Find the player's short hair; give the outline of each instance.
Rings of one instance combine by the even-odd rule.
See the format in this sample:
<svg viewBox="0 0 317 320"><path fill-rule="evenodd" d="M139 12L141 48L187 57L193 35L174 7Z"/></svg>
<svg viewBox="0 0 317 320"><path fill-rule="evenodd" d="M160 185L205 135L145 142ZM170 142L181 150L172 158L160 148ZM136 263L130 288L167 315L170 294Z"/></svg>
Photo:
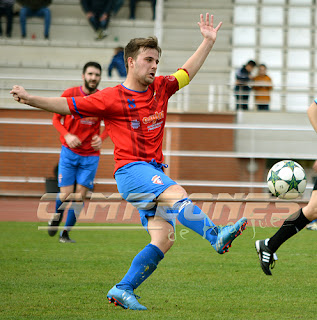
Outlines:
<svg viewBox="0 0 317 320"><path fill-rule="evenodd" d="M161 53L161 49L158 44L158 39L154 36L150 36L152 37L144 38L137 38L131 39L124 49L124 58L126 69L127 71L128 69L128 58L131 57L134 59L138 56L140 48L147 49L154 49L158 51L160 57Z"/></svg>
<svg viewBox="0 0 317 320"><path fill-rule="evenodd" d="M88 67L94 67L100 70L100 74L102 73L102 69L100 64L96 62L90 61L91 62L87 62L84 66L83 69L82 74L86 74L85 73Z"/></svg>

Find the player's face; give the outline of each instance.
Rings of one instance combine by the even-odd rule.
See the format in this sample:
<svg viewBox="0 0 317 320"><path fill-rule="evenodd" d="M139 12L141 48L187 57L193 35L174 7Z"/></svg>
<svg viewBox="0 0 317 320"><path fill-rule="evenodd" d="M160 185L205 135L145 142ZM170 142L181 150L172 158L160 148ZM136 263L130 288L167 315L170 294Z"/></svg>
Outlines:
<svg viewBox="0 0 317 320"><path fill-rule="evenodd" d="M90 93L95 91L97 88L100 82L101 78L101 73L99 69L92 66L91 66L89 67L88 67L83 75L84 85L85 87Z"/></svg>
<svg viewBox="0 0 317 320"><path fill-rule="evenodd" d="M159 61L159 55L157 50L153 49L145 49L141 48L139 53L136 59L132 61L134 78L143 85L146 86L150 85L154 81L157 68Z"/></svg>

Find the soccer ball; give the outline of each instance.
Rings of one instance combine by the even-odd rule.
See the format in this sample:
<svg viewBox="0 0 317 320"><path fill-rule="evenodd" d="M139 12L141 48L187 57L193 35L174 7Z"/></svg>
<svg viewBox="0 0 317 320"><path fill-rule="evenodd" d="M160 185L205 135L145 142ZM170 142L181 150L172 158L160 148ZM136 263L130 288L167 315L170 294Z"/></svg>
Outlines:
<svg viewBox="0 0 317 320"><path fill-rule="evenodd" d="M307 184L305 171L299 164L291 160L283 160L273 165L273 166L269 171L267 177L267 181L268 187L272 194L280 198L287 199L292 199L296 198L304 192Z"/></svg>

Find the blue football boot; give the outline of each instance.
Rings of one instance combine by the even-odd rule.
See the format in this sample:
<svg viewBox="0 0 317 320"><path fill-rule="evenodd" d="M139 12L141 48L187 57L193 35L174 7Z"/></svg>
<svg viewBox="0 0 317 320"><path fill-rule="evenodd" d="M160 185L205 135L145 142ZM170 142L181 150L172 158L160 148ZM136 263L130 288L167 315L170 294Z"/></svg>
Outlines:
<svg viewBox="0 0 317 320"><path fill-rule="evenodd" d="M246 227L247 223L247 219L246 218L242 218L239 220L233 225L232 226L218 227L218 231L217 240L215 244L212 244L213 248L220 254L222 254L228 251L234 239L241 234Z"/></svg>
<svg viewBox="0 0 317 320"><path fill-rule="evenodd" d="M141 298L132 292L127 290L123 290L119 289L115 286L111 289L110 289L107 295L107 299L109 300L109 303L114 303L115 306L119 306L125 309L138 310L147 310L147 308L139 303L136 298Z"/></svg>

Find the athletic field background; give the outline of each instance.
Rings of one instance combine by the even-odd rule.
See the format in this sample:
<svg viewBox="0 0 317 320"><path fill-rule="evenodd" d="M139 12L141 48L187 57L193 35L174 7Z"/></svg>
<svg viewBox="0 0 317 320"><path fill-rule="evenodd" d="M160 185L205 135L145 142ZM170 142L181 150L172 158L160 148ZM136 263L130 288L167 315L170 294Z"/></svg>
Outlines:
<svg viewBox="0 0 317 320"><path fill-rule="evenodd" d="M259 265L259 261L254 246L255 240L269 237L278 229L270 227L254 227L250 224L242 235L235 240L228 253L220 255L215 252L207 241L180 225L176 226L176 242L151 277L144 282L135 292L141 296L140 302L149 309L144 312L125 310L108 303L106 296L107 291L124 276L133 258L149 241L149 236L143 229L137 230L118 229L114 230L73 230L70 236L78 242L74 244L59 244L57 236L50 238L46 231L38 230L39 226L45 227L47 222L32 221L0 221L0 319L249 319L316 319L317 303L317 282L316 278L317 264L317 232L304 230L285 243L277 252L279 259L271 277L264 275ZM18 209L21 216L29 211L30 203L15 200L16 206L11 204L12 212ZM78 226L101 227L120 227L120 224L98 223L79 223ZM1 218L6 208L2 201ZM137 221L131 226L141 226Z"/></svg>

